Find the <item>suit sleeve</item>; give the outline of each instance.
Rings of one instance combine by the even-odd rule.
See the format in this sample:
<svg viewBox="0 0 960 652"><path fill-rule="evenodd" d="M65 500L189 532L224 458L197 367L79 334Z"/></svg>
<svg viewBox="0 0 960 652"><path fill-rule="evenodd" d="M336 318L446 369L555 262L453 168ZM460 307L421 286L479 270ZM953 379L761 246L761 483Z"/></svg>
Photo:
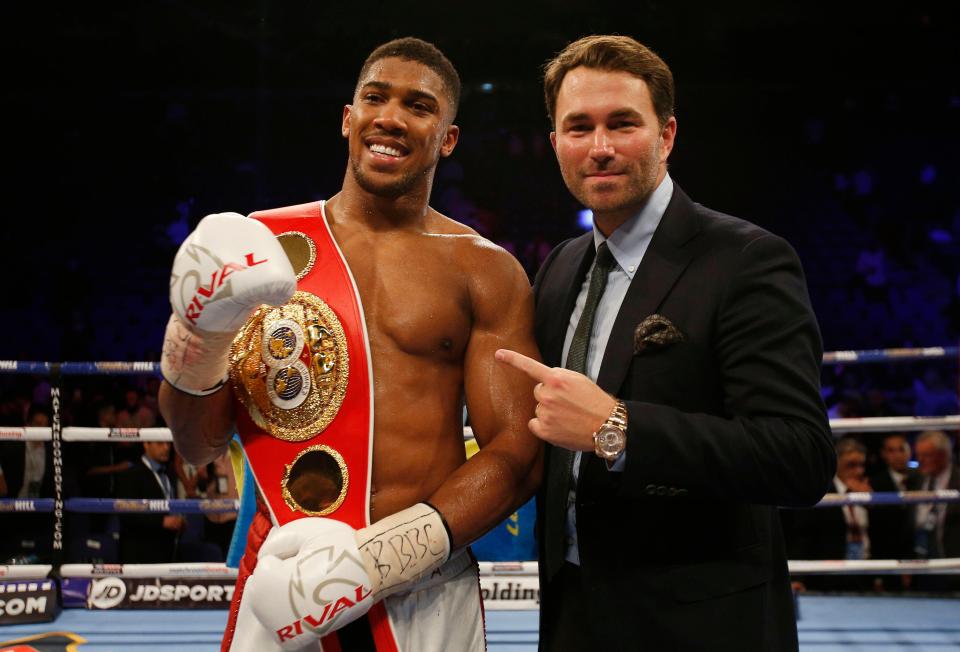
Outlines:
<svg viewBox="0 0 960 652"><path fill-rule="evenodd" d="M731 269L735 270L718 305L711 353L718 364L724 415L686 413L668 405L626 400L629 417L627 459L622 490L637 497L650 494L649 486L668 486L689 497L786 506L804 506L816 503L825 493L835 471L835 452L819 388L822 344L798 257L786 241L767 233L744 245Z"/></svg>

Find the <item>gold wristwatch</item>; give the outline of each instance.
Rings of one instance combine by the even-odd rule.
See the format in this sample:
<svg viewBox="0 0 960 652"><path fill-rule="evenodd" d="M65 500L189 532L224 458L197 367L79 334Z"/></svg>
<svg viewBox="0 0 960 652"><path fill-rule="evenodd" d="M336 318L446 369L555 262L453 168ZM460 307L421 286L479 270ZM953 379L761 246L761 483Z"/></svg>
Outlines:
<svg viewBox="0 0 960 652"><path fill-rule="evenodd" d="M595 453L601 458L609 462L617 460L622 454L626 447L627 412L623 400L618 400L611 414L594 435Z"/></svg>

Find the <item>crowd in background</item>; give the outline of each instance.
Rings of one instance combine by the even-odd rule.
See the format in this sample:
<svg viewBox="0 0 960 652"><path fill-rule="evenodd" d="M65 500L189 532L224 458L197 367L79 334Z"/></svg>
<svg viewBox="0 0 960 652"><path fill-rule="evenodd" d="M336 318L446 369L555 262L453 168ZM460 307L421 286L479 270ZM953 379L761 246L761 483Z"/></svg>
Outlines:
<svg viewBox="0 0 960 652"><path fill-rule="evenodd" d="M123 437L126 430L164 426L157 408L158 377L146 376L138 381L102 379L66 387L62 425L108 428L118 436L94 442L65 442L62 447L62 489L64 498L197 499L237 499L238 491L228 454L203 467L195 467L184 461L168 442L142 442ZM130 514L82 513L67 510L64 523L65 561L83 563L160 563L178 561L224 562L232 535L236 513L176 514ZM50 498L54 496L52 447L49 441L0 441L0 498ZM50 513L3 513L6 535L0 539L0 564L50 561L54 517ZM0 426L50 426L50 386L45 379L11 377L0 398Z"/></svg>

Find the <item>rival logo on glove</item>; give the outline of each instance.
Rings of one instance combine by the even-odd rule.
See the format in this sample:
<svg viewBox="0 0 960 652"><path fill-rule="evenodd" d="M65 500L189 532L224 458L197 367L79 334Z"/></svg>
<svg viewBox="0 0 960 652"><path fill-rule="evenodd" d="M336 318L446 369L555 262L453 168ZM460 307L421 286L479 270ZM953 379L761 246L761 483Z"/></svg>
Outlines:
<svg viewBox="0 0 960 652"><path fill-rule="evenodd" d="M244 258L245 263L229 262L223 264L206 248L194 244L191 257L199 262L198 250L204 252L217 263L220 267L212 272L209 284L205 286L200 284L198 270L193 270L179 278L172 279L172 283L192 277L196 277L196 290L189 302L184 303L184 316L195 327L205 305L211 301L213 296L224 284L227 277L234 272L238 272L268 262L268 258L261 260L255 260L255 252L247 253ZM207 300L201 304L201 297Z"/></svg>
<svg viewBox="0 0 960 652"><path fill-rule="evenodd" d="M346 594L335 601L328 602L318 617L308 614L294 622L277 630L278 641L291 640L304 633L304 624L311 628L318 628L324 624L330 622L342 612L351 608L367 599L372 594L372 589L368 589L361 584L355 587L354 591L353 600ZM367 611L369 607L365 604L362 610Z"/></svg>

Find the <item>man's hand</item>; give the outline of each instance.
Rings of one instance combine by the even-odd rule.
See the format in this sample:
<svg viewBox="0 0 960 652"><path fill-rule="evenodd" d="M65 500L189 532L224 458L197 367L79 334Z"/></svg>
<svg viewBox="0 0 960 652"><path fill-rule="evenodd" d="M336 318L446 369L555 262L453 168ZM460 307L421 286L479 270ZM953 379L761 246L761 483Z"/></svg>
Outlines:
<svg viewBox="0 0 960 652"><path fill-rule="evenodd" d="M163 527L171 531L180 532L184 530L186 523L184 517L180 515L175 515L169 514L164 516L163 521Z"/></svg>
<svg viewBox="0 0 960 652"><path fill-rule="evenodd" d="M534 397L537 402L536 415L528 424L530 431L539 438L556 446L576 451L594 451L593 435L608 418L616 405L617 401L584 375L564 368L552 368L519 353L501 348L495 355L496 360L520 370L538 383L534 388Z"/></svg>
<svg viewBox="0 0 960 652"><path fill-rule="evenodd" d="M863 492L872 493L873 491L868 478L852 478L844 482L846 483L848 489L852 492Z"/></svg>

